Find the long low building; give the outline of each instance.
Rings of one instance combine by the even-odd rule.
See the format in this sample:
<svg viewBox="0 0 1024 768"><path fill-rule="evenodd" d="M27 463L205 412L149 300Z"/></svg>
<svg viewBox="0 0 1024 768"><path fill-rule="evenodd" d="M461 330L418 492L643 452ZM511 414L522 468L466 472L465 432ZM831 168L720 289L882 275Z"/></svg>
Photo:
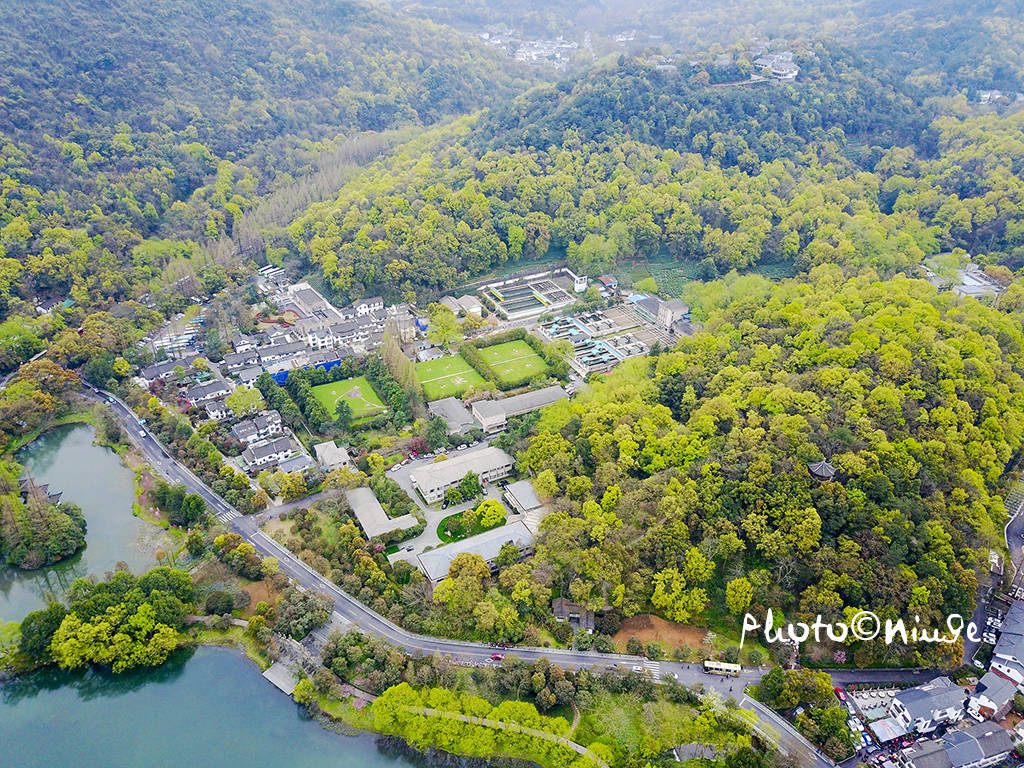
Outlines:
<svg viewBox="0 0 1024 768"><path fill-rule="evenodd" d="M468 553L480 555L492 570L502 547L511 543L518 548L521 556L531 551L533 543L533 535L520 520L507 525L421 553L418 557L421 568L431 582L436 583L447 577L450 564L459 554Z"/></svg>
<svg viewBox="0 0 1024 768"><path fill-rule="evenodd" d="M357 519L369 539L398 530L406 530L417 525L418 521L413 515L409 514L396 518L389 518L371 489L366 487L360 487L345 491L345 496Z"/></svg>
<svg viewBox="0 0 1024 768"><path fill-rule="evenodd" d="M474 418L478 421L485 432L490 433L498 432L505 428L508 418L537 410L569 397L561 386L556 385L498 400L483 400L473 403L472 409Z"/></svg>
<svg viewBox="0 0 1024 768"><path fill-rule="evenodd" d="M493 446L488 446L477 450L468 451L461 455L457 454L448 459L423 466L410 473L410 481L427 502L432 504L441 500L448 489L456 486L471 472L477 475L482 482L492 482L508 476L513 472L514 459L503 450Z"/></svg>

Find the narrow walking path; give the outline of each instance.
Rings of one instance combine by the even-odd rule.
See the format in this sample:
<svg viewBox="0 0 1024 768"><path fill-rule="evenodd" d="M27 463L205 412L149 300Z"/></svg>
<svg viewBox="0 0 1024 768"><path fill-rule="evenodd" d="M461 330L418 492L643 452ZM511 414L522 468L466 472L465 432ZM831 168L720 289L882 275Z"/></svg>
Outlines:
<svg viewBox="0 0 1024 768"><path fill-rule="evenodd" d="M537 729L525 727L513 722L499 721L460 713L415 706L406 706L405 710L418 714L445 718L502 730L520 733L551 742L567 748L591 760L600 768L611 768L603 760L595 755L586 747L565 737Z"/></svg>

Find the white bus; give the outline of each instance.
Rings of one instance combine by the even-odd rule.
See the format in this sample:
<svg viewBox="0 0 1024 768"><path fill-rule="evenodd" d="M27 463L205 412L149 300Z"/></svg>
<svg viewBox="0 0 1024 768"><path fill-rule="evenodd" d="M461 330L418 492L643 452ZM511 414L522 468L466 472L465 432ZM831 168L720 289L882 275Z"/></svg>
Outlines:
<svg viewBox="0 0 1024 768"><path fill-rule="evenodd" d="M708 674L715 674L732 677L738 677L741 672L741 666L738 664L707 660L703 661L704 672Z"/></svg>

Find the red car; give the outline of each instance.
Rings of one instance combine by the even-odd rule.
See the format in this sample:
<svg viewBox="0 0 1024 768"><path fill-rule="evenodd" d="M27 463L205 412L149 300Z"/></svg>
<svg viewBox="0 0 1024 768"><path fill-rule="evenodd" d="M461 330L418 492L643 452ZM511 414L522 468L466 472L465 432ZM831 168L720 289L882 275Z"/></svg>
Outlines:
<svg viewBox="0 0 1024 768"><path fill-rule="evenodd" d="M846 696L843 690L838 687L834 687L834 691L836 695L841 702L846 702Z"/></svg>
<svg viewBox="0 0 1024 768"><path fill-rule="evenodd" d="M498 653L494 653L489 657L493 661L501 661L505 659L505 655Z"/></svg>

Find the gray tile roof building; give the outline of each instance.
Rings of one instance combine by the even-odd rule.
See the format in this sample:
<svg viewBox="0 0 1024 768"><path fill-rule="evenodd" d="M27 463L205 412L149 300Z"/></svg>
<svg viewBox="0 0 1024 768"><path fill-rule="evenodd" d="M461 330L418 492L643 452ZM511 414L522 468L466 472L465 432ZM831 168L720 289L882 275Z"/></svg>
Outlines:
<svg viewBox="0 0 1024 768"><path fill-rule="evenodd" d="M481 482L491 482L511 475L514 465L514 459L508 454L495 446L488 446L483 448L453 455L449 459L417 467L410 475L410 480L428 503L434 503L441 500L448 489L459 484L468 473L472 472L479 476Z"/></svg>
<svg viewBox="0 0 1024 768"><path fill-rule="evenodd" d="M248 447L242 454L243 460L251 467L255 468L271 466L288 457L295 450L289 437L280 437L267 443Z"/></svg>
<svg viewBox="0 0 1024 768"><path fill-rule="evenodd" d="M215 380L204 384L195 386L187 390L185 394L186 399L193 405L197 405L211 400L220 398L231 393L231 388L224 382L220 380Z"/></svg>
<svg viewBox="0 0 1024 768"><path fill-rule="evenodd" d="M473 428L475 423L472 415L460 399L453 397L448 397L428 403L427 408L430 413L443 419L447 424L449 433L463 433Z"/></svg>
<svg viewBox="0 0 1024 768"><path fill-rule="evenodd" d="M498 400L483 400L473 403L472 407L474 416L485 431L490 432L499 431L504 428L509 417L535 411L568 397L568 395L562 387L556 385Z"/></svg>
<svg viewBox="0 0 1024 768"><path fill-rule="evenodd" d="M899 763L907 768L985 768L999 763L1008 756L1012 748L1009 732L994 723L987 722L974 724L966 728L949 730L939 739L918 742L900 752Z"/></svg>
<svg viewBox="0 0 1024 768"><path fill-rule="evenodd" d="M488 565L492 565L504 544L511 543L518 547L522 553L532 548L533 536L520 520L507 525L455 542L421 553L418 557L423 572L433 582L439 582L447 576L450 564L458 554L467 552L480 555Z"/></svg>
<svg viewBox="0 0 1024 768"><path fill-rule="evenodd" d="M966 698L965 691L956 685L947 677L936 677L927 684L904 690L896 695L890 705L890 714L896 716L907 726L922 733L932 731L940 723L957 721L963 717Z"/></svg>

